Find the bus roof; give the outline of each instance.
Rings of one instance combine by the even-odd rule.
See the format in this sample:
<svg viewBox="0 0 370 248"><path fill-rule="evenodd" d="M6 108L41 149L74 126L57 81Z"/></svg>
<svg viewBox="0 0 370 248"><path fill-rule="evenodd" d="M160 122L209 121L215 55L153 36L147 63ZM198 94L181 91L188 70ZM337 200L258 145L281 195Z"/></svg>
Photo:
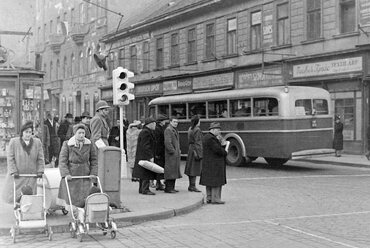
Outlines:
<svg viewBox="0 0 370 248"><path fill-rule="evenodd" d="M219 91L188 94L165 96L160 97L153 99L148 105L180 103L187 102L193 102L218 100L243 98L250 97L275 97L279 98L285 95L290 93L294 93L295 97L301 99L306 98L310 96L316 98L325 98L329 97L329 92L321 88L301 86L287 86L288 93L285 92L285 86L277 86L273 87L253 88L243 89L239 89Z"/></svg>

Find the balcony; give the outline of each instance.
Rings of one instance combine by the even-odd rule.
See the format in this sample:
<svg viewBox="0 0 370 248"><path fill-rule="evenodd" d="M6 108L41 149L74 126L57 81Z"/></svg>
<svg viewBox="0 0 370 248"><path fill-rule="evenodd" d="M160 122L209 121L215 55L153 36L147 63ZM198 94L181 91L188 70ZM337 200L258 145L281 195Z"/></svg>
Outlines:
<svg viewBox="0 0 370 248"><path fill-rule="evenodd" d="M65 40L65 36L62 34L51 34L49 37L49 45L52 51L54 51L54 53L59 53L61 48L61 46L64 42Z"/></svg>
<svg viewBox="0 0 370 248"><path fill-rule="evenodd" d="M88 34L90 27L90 25L88 24L75 24L72 28L70 32L70 35L73 40L77 45L81 45L83 44L85 35Z"/></svg>

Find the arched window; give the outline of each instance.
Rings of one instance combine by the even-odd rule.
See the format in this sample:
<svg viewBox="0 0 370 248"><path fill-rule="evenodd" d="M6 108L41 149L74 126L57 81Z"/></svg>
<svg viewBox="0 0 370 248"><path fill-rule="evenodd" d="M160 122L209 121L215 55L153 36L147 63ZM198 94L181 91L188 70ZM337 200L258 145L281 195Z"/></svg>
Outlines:
<svg viewBox="0 0 370 248"><path fill-rule="evenodd" d="M93 55L92 57L92 52L91 48L88 48L87 53L87 71L89 74L92 70L92 59Z"/></svg>
<svg viewBox="0 0 370 248"><path fill-rule="evenodd" d="M56 68L55 67L56 72L55 70L56 79L57 81L60 77L59 72L60 67L60 63L59 59L57 59Z"/></svg>
<svg viewBox="0 0 370 248"><path fill-rule="evenodd" d="M84 63L83 56L84 58L83 53L81 50L79 58L79 75L83 75L84 73Z"/></svg>
<svg viewBox="0 0 370 248"><path fill-rule="evenodd" d="M72 78L75 74L75 57L73 53L72 53L71 57L70 70L70 76L72 76Z"/></svg>
<svg viewBox="0 0 370 248"><path fill-rule="evenodd" d="M64 57L63 66L63 74L64 78L67 78L68 76L68 68L67 61L67 57Z"/></svg>

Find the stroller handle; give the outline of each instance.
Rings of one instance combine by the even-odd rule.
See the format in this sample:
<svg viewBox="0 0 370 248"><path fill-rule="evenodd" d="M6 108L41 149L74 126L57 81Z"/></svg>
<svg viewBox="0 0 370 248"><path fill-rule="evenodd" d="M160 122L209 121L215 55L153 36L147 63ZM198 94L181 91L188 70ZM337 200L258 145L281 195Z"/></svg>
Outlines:
<svg viewBox="0 0 370 248"><path fill-rule="evenodd" d="M36 174L19 174L19 177L38 177L38 175Z"/></svg>

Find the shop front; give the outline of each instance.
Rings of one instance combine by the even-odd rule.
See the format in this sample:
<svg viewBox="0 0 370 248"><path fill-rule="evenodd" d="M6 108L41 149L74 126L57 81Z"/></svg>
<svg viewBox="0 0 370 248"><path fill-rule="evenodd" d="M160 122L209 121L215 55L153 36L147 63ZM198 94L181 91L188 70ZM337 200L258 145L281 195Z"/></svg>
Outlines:
<svg viewBox="0 0 370 248"><path fill-rule="evenodd" d="M159 97L163 95L163 83L164 82L161 81L157 82L151 82L145 83L135 82L135 86L134 90L135 94L135 99L132 106L131 111L127 116L129 121L131 122L134 120L139 120L144 121L145 117L149 115L148 111L148 105L151 100L157 97Z"/></svg>

